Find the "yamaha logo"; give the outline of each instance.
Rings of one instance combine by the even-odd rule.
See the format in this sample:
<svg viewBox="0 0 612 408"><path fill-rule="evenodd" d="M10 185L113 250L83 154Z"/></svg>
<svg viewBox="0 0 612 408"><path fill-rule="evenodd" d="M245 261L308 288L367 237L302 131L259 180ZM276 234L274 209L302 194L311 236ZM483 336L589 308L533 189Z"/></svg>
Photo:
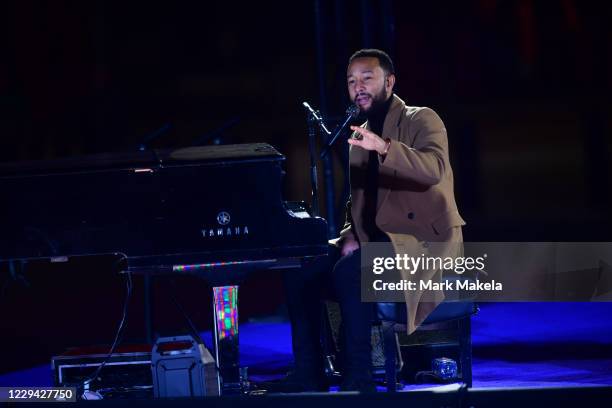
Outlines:
<svg viewBox="0 0 612 408"><path fill-rule="evenodd" d="M221 225L225 225L229 224L231 219L229 213L222 211L217 216L217 222Z"/></svg>
<svg viewBox="0 0 612 408"><path fill-rule="evenodd" d="M202 237L210 239L213 238L219 238L235 236L242 236L249 235L249 229L247 225L241 226L230 226L231 218L229 213L225 211L222 211L217 214L216 220L218 225L215 226L205 227L201 230Z"/></svg>

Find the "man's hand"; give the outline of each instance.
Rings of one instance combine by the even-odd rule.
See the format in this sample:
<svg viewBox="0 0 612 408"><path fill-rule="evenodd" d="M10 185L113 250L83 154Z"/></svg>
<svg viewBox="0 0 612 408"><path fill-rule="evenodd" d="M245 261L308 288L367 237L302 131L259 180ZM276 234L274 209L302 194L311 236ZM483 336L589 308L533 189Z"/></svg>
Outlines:
<svg viewBox="0 0 612 408"><path fill-rule="evenodd" d="M359 245L358 241L351 237L346 237L345 239L341 241L341 256L345 256L350 254L354 251L358 249L359 249Z"/></svg>
<svg viewBox="0 0 612 408"><path fill-rule="evenodd" d="M377 151L379 155L384 155L386 151L387 146L387 142L379 136L373 132L367 129L361 127L355 126L351 126L351 130L352 130L360 134L362 138L361 140L350 138L348 139L348 143L352 145L358 146L366 150L371 151Z"/></svg>

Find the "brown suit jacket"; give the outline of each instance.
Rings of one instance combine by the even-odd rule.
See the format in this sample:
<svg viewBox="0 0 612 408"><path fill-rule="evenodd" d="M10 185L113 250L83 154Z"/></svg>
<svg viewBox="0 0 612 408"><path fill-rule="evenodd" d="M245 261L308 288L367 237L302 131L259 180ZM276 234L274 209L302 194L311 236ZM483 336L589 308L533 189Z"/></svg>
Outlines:
<svg viewBox="0 0 612 408"><path fill-rule="evenodd" d="M394 96L384 123L382 137L391 139L391 144L385 159L380 159L376 223L379 228L388 235L397 253L405 253L427 242L462 241L461 228L465 223L459 214L455 200L453 186L453 174L449 159L446 130L440 117L431 108L407 106L398 96ZM347 206L347 222L340 234L340 239L351 235L361 243L370 241L361 223L364 206L364 191L368 158L368 151L351 145L350 157L351 198ZM411 333L444 298L441 291L426 300L420 291L405 292L408 311L408 332ZM420 279L437 279L433 272L429 277L426 272Z"/></svg>

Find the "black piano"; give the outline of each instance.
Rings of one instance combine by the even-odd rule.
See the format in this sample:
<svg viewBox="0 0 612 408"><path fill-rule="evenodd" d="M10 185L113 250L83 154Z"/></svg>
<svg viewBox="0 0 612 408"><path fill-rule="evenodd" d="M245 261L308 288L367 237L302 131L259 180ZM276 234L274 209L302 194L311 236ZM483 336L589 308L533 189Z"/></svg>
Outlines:
<svg viewBox="0 0 612 408"><path fill-rule="evenodd" d="M175 150L156 150L115 154L103 154L55 160L0 164L0 226L0 262L31 261L67 262L74 257L116 256L122 260L122 273L149 275L154 274L195 274L203 277L218 289L237 283L245 273L273 268L299 267L304 259L327 254L327 227L324 219L310 216L306 204L284 202L281 195L284 156L268 144L242 144L184 148ZM225 346L227 355L237 351L237 333L229 330L223 339L230 344L217 346L217 358ZM226 374L225 383L237 382L237 361L222 364L232 372ZM220 325L214 333L223 338Z"/></svg>

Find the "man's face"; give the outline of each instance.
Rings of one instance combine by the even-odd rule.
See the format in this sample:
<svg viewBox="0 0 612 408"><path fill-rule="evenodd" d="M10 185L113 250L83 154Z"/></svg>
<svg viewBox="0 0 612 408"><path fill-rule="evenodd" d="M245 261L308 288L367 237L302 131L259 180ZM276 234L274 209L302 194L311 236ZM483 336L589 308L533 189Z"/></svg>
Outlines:
<svg viewBox="0 0 612 408"><path fill-rule="evenodd" d="M356 58L349 66L347 70L347 83L349 95L351 99L359 108L361 112L367 113L377 106L383 103L391 96L395 78L393 74L386 75L379 63L378 58L372 57L365 57L363 58Z"/></svg>

